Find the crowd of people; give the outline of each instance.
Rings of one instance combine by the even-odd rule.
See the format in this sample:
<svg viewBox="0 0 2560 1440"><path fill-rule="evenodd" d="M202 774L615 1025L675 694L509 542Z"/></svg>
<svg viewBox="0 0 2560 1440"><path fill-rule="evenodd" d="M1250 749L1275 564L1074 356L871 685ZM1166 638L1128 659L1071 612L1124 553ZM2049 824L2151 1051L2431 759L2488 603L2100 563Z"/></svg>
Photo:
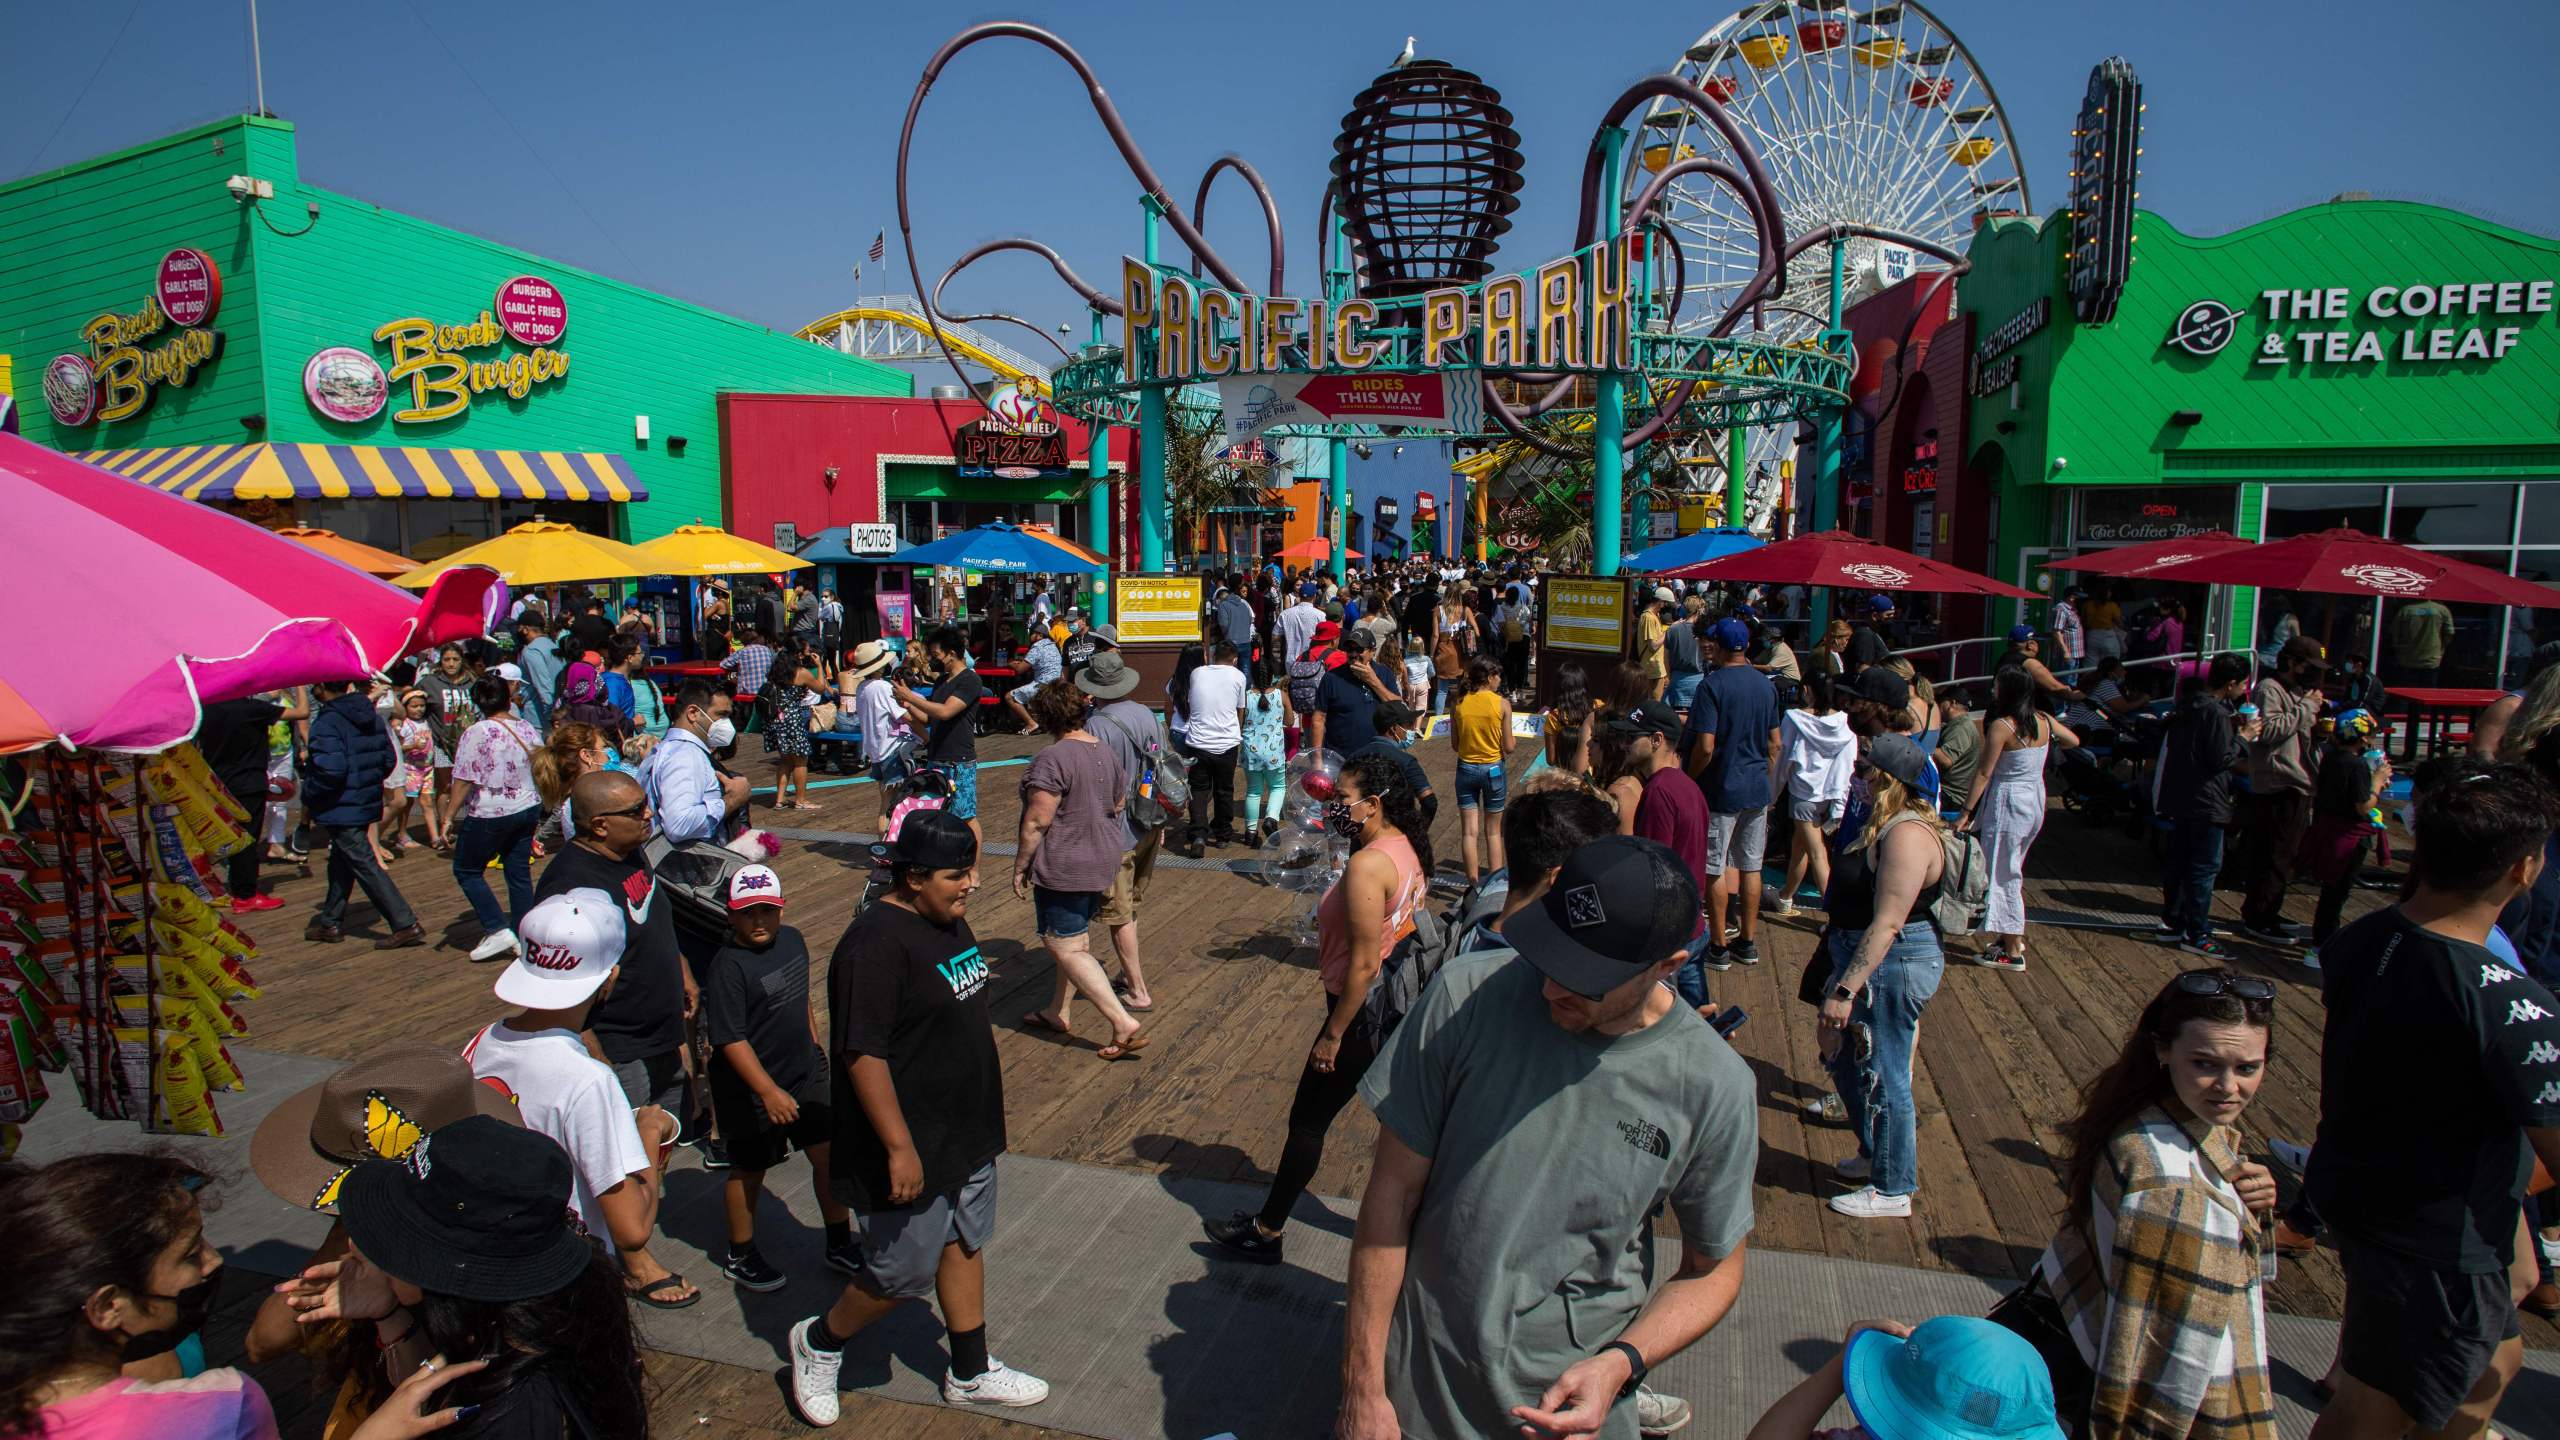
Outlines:
<svg viewBox="0 0 2560 1440"><path fill-rule="evenodd" d="M1853 1220L1913 1215L1922 1180L1913 1072L1924 1016L1951 960L2025 969L2027 864L2073 747L2116 745L2145 707L2089 616L2012 635L1985 696L1929 681L1894 649L1895 600L1875 595L1799 656L1775 610L1803 597L1650 592L1626 664L1531 676L1538 576L1410 568L1343 583L1270 571L1221 577L1162 697L1147 696L1115 633L1066 608L1043 616L1001 713L1043 738L1022 774L1010 877L1055 977L1026 1026L1072 1037L1080 998L1103 1019L1098 1059L1131 1060L1155 1040L1138 923L1159 853L1269 840L1295 755L1332 752L1322 815L1341 864L1315 911L1314 1020L1259 1208L1203 1220L1219 1259L1277 1265L1340 1114L1358 1099L1380 1122L1345 1285L1339 1436L1673 1433L1695 1414L1648 1373L1722 1323L1745 1289L1762 1096L1714 977L1765 962L1763 919L1820 916L1797 996L1813 1009L1826 1089L1809 1107L1854 1138L1829 1209ZM723 682L650 683L643 628L520 611L503 652L453 645L364 694L349 684L207 708L207 759L244 806L301 812L329 877L308 938L337 942L356 891L381 913L384 949L425 943L391 869L418 842L448 855L493 982L487 1020L460 1050L389 1045L276 1108L251 1146L258 1181L333 1224L251 1325L251 1360L303 1352L333 1401L333 1436L640 1436L651 1429L635 1314L696 1304L702 1288L654 1255L669 1158L688 1144L723 1178L721 1281L765 1293L793 1280L760 1245L770 1172L805 1157L836 1292L786 1332L789 1404L812 1426L839 1420L846 1350L906 1302L931 1299L944 1327L946 1404L1034 1407L1051 1386L993 1353L986 1298L1008 1106L972 905L984 877L977 742L987 689L960 630L838 653L821 600L780 624L725 614ZM2296 636L2262 674L2242 655L2191 665L2148 766L2164 843L2160 940L2208 961L2157 990L2063 1128L2057 1228L2030 1275L1987 1316L1867 1323L1751 1428L1755 1440L1810 1440L1842 1399L1872 1440L2275 1435L2263 1292L2280 1249L2327 1236L2346 1264L2345 1319L2317 1437L2480 1434L2518 1364L2518 1304L2560 1305L2560 1217L2526 1195L2534 1161L2560 1172L2560 738L2560 666L2537 672L2476 755L2434 761L2400 819L2412 853L2400 901L2347 921L2346 900L2391 838L2392 774L2372 712L2336 702L2319 646ZM203 1240L204 1172L158 1155L98 1155L0 1171L0 1248L24 1258L0 1317L0 1436L272 1436L268 1398L237 1370L173 1379L168 1352L204 1324L221 1258ZM854 714L881 811L864 900L827 956L822 1024L810 947L754 840L740 732L766 737L777 806L795 804L822 705ZM2319 1127L2290 1206L2241 1122L2267 1071L2280 987L2223 954L2212 913L2234 827L2244 935L2315 966L2325 993ZM1451 743L1458 853L1435 852L1438 794L1412 744L1435 721ZM687 845L730 851L708 913L651 856ZM234 911L264 909L257 863L304 838L290 825L228 876ZM2297 878L2319 887L2308 948L2282 918ZM1668 1214L1679 1261L1656 1277L1650 1237ZM2432 1066L2425 1094L2395 1080L2413 1052Z"/></svg>

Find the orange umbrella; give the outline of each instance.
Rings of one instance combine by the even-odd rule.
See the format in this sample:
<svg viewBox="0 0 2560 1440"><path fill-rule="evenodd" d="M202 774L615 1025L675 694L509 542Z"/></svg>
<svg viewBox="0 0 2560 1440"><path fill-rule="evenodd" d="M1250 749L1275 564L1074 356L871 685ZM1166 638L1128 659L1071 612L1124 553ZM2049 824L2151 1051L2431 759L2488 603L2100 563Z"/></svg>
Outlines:
<svg viewBox="0 0 2560 1440"><path fill-rule="evenodd" d="M1331 559L1332 547L1330 538L1319 536L1300 541L1277 552L1279 558L1287 560L1324 561ZM1366 558L1363 554L1355 550L1345 550L1346 559L1353 560Z"/></svg>
<svg viewBox="0 0 2560 1440"><path fill-rule="evenodd" d="M347 539L326 528L288 527L272 532L375 576L389 578L416 568L417 562L406 557Z"/></svg>

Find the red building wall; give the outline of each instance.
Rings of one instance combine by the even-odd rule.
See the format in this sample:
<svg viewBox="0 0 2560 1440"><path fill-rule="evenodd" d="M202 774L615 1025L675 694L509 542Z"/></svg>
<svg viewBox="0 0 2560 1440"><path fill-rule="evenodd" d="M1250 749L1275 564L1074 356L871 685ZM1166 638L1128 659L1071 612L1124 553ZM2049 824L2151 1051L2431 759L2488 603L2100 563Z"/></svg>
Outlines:
<svg viewBox="0 0 2560 1440"><path fill-rule="evenodd" d="M1872 422L1873 445L1862 477L1874 498L1866 533L1886 543L1985 574L1991 559L1990 486L1963 480L1971 324L1954 312L1955 280L1934 272L1917 276L1849 309L1843 320L1855 338L1859 357L1851 398ZM1943 630L1948 639L1977 633L1984 613L1981 601L1949 596L1943 603ZM1907 493L1905 478L1921 445L1934 440L1938 458L1935 495ZM1925 544L1915 532L1919 503L1933 504L1934 523ZM1844 497L1842 514L1851 514L1851 502Z"/></svg>
<svg viewBox="0 0 2560 1440"><path fill-rule="evenodd" d="M793 523L803 535L832 526L880 521L886 517L887 465L894 460L950 463L956 428L985 414L976 400L725 393L718 398L723 437L724 528L749 538L766 539L777 521ZM1070 454L1081 460L1090 442L1084 424L1066 420ZM1112 460L1127 463L1130 432L1114 430L1109 439Z"/></svg>

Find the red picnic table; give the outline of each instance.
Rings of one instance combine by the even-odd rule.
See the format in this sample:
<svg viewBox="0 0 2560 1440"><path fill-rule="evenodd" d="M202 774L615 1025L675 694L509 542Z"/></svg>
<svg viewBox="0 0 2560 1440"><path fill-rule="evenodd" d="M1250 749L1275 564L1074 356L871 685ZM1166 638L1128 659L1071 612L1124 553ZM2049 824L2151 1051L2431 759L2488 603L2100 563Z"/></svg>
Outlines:
<svg viewBox="0 0 2560 1440"><path fill-rule="evenodd" d="M2507 693L2496 689L2421 687L2385 687L2385 694L2402 704L2409 719L2402 746L2402 760L2416 759L2418 734L2422 728L2428 730L2431 749L2443 745L2452 719L2472 717Z"/></svg>

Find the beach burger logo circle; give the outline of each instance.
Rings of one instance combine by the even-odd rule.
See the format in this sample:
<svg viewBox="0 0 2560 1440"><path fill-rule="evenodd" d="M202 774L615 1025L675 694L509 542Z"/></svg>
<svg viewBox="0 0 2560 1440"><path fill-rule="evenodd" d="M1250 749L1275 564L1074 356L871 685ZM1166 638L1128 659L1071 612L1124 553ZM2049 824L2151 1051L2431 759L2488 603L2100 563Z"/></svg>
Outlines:
<svg viewBox="0 0 2560 1440"><path fill-rule="evenodd" d="M49 408L58 424L75 427L88 424L95 416L97 409L96 374L88 358L82 354L66 353L57 356L47 364L42 374L42 387Z"/></svg>
<svg viewBox="0 0 2560 1440"><path fill-rule="evenodd" d="M1864 586L1879 588L1892 588L1908 585L1914 578L1910 572L1885 564L1862 562L1843 566L1841 573L1848 579Z"/></svg>
<svg viewBox="0 0 2560 1440"><path fill-rule="evenodd" d="M2341 577L2368 589L2392 595L2413 595L2425 593L2430 578L2406 567L2382 564L2362 564L2341 568Z"/></svg>

